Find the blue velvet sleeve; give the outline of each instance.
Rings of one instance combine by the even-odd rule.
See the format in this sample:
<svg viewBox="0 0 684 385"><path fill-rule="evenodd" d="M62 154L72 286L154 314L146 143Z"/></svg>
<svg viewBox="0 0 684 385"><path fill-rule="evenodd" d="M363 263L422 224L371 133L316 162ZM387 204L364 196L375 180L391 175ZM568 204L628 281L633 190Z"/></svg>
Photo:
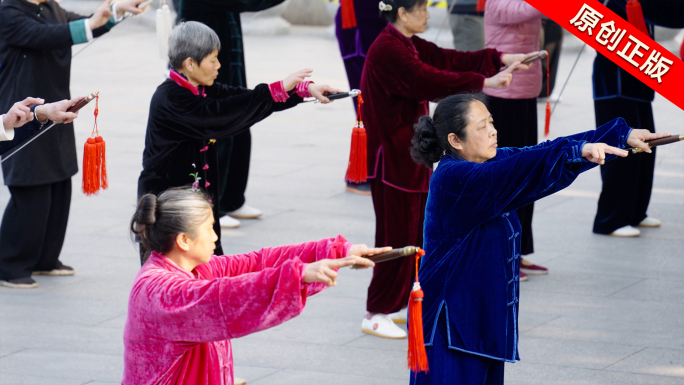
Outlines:
<svg viewBox="0 0 684 385"><path fill-rule="evenodd" d="M502 156L483 163L476 163L463 161L446 163L443 170L437 170L435 174L439 184L450 189L458 198L460 207L468 207L471 219L479 222L483 222L495 216L513 210L562 190L571 184L579 174L596 166L581 157L582 146L587 142L601 141L617 147L623 147L631 129L619 118L594 131L578 134L571 137L564 137L535 146L519 149L504 149ZM471 216L478 213L477 218Z"/></svg>
<svg viewBox="0 0 684 385"><path fill-rule="evenodd" d="M592 143L603 143L623 149L627 146L626 142L629 137L632 128L627 125L623 118L616 118L597 128L597 129L568 136L567 138L574 140ZM497 150L497 154L494 160L501 160L525 151L552 146L564 138L562 137L551 141L546 141L534 146L518 148L513 147L501 148ZM610 156L609 160L615 158L615 156Z"/></svg>

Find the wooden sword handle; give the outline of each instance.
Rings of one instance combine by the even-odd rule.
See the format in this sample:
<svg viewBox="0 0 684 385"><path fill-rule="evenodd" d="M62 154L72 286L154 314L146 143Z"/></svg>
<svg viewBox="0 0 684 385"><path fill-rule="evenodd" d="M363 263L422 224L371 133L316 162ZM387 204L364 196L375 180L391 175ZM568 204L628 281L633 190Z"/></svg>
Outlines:
<svg viewBox="0 0 684 385"><path fill-rule="evenodd" d="M67 109L67 112L77 112L91 101L95 99L99 93L99 91L98 91L87 96L82 99Z"/></svg>
<svg viewBox="0 0 684 385"><path fill-rule="evenodd" d="M402 248L394 249L390 251L383 253L372 255L362 256L371 260L376 263L378 263L394 259L401 258L414 255L417 253L418 247L412 246L408 246ZM351 268L356 269L362 267L361 265L352 265Z"/></svg>
<svg viewBox="0 0 684 385"><path fill-rule="evenodd" d="M684 140L684 135L671 135L671 136L663 138L656 139L645 141L651 148L656 146L668 144L678 142ZM631 148L632 153L638 153L644 151L639 148Z"/></svg>

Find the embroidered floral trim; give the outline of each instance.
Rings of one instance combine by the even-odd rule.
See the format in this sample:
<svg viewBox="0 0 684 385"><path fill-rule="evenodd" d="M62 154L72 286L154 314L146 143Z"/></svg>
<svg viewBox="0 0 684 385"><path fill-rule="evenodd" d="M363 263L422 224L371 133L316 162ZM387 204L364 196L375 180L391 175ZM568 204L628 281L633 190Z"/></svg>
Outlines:
<svg viewBox="0 0 684 385"><path fill-rule="evenodd" d="M195 173L188 174L194 178L194 181L191 188L191 191L196 192L199 188L199 180L203 179L200 177L199 176L199 172L195 172ZM192 166L196 169L196 166L193 162Z"/></svg>

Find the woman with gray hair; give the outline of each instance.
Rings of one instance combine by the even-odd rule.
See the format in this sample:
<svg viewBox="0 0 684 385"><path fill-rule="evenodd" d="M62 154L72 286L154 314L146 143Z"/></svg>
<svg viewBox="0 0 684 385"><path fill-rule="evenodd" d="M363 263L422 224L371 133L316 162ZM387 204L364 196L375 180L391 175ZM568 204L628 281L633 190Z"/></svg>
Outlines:
<svg viewBox="0 0 684 385"><path fill-rule="evenodd" d="M252 89L228 86L214 82L221 66L217 58L221 43L215 32L205 25L197 22L184 22L175 27L169 39L170 78L166 80L158 87L151 100L143 157L143 167L138 184L138 197L149 193L157 194L170 188L194 183L194 188L204 190L210 200L218 201L220 183L217 152L215 142L216 138L225 138L237 135L276 111L288 109L302 102L304 97L314 96L323 103L331 102L324 95L341 92L326 85L319 85L305 80L311 75L312 69L305 69L289 75L283 80L268 84L260 84ZM220 235L218 204L213 204L214 230L218 235L216 254L222 254ZM141 263L146 249L141 246Z"/></svg>

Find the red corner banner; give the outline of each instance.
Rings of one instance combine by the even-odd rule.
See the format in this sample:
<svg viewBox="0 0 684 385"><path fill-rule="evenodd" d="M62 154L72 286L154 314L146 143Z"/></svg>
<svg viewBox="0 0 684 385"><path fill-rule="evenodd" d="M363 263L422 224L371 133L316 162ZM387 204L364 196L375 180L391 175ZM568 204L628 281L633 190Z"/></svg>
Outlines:
<svg viewBox="0 0 684 385"><path fill-rule="evenodd" d="M614 13L597 0L565 0L561 1L539 0L524 0L626 71L679 107L684 110L684 62L627 21Z"/></svg>

